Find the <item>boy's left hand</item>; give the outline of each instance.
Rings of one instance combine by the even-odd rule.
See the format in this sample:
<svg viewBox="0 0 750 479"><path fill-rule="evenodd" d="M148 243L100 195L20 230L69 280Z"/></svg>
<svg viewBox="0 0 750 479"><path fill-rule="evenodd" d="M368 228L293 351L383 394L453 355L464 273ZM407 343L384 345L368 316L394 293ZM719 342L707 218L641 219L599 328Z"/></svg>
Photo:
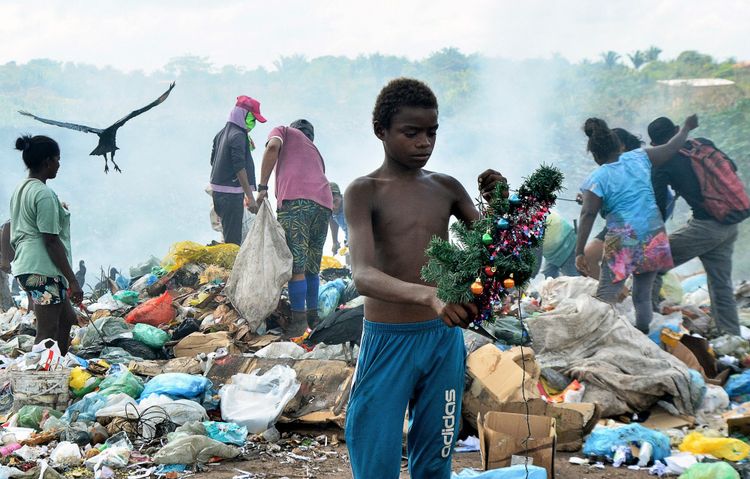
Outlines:
<svg viewBox="0 0 750 479"><path fill-rule="evenodd" d="M478 185L480 193L486 201L490 201L496 186L499 182L503 182L507 183L507 181L503 175L495 170L489 169L479 175L478 180ZM506 191L505 195L507 198L508 194Z"/></svg>

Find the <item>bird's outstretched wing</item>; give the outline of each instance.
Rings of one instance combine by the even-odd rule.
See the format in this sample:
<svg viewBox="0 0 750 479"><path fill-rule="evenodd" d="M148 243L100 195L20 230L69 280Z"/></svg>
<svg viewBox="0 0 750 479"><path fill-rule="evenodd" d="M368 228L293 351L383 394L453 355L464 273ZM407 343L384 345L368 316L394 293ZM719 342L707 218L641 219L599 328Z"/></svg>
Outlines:
<svg viewBox="0 0 750 479"><path fill-rule="evenodd" d="M155 100L149 104L141 108L130 113L116 122L111 126L109 128L113 127L118 128L122 126L126 122L130 119L141 114L162 103L167 98L174 87L176 82L172 82L169 87L168 90Z"/></svg>
<svg viewBox="0 0 750 479"><path fill-rule="evenodd" d="M36 120L44 123L60 127L71 129L88 133L94 133L99 134L104 131L101 129L77 124L61 122L53 120L42 118L25 111L18 111L20 114L31 117Z"/></svg>

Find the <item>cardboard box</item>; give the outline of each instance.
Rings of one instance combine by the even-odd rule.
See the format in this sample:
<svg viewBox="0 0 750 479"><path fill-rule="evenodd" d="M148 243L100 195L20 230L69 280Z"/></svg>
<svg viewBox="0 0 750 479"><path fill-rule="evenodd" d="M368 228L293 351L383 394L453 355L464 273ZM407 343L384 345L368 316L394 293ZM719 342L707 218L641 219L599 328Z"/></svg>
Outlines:
<svg viewBox="0 0 750 479"><path fill-rule="evenodd" d="M477 418L482 463L485 470L496 469L526 462L530 465L534 465L546 468L548 478L554 478L554 465L556 441L555 424L555 419L548 417L498 412L492 411L481 415ZM526 441L531 429L531 437Z"/></svg>
<svg viewBox="0 0 750 479"><path fill-rule="evenodd" d="M480 348L468 356L466 368L469 376L472 380L464 395L464 413L468 422L475 426L478 414L498 409L501 404L511 401L522 401L524 396L521 385L525 387L525 398L539 398L537 387L540 371L531 348L522 348L516 347L504 352L500 350L491 343Z"/></svg>
<svg viewBox="0 0 750 479"><path fill-rule="evenodd" d="M556 423L556 451L576 452L582 448L584 438L591 432L600 418L600 408L594 403L564 403L556 404L548 403L541 399L530 399L528 403L529 414L536 416L544 416L554 418ZM526 405L522 402L511 402L500 405L498 411L519 414L526 414Z"/></svg>

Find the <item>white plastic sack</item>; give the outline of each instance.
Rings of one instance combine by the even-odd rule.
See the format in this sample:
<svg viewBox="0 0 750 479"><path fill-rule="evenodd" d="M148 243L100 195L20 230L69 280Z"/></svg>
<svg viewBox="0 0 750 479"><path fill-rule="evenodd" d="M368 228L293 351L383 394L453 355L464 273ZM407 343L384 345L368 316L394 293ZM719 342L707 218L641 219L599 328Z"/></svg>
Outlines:
<svg viewBox="0 0 750 479"><path fill-rule="evenodd" d="M152 439L156 434L156 426L165 419L165 414L174 423L180 425L193 421L203 421L208 419L207 413L201 404L186 399L174 400L164 395L152 395L138 403L132 398L123 393L109 397L115 399L108 402L107 406L97 411L97 417L119 417L134 420L140 417L144 426L141 433L147 439Z"/></svg>
<svg viewBox="0 0 750 479"><path fill-rule="evenodd" d="M546 307L548 306L554 308L558 306L563 300L570 298L575 298L583 294L594 296L596 293L598 281L586 277L579 276L575 277L568 277L550 278L544 281L539 287L539 292L542 299L542 305Z"/></svg>
<svg viewBox="0 0 750 479"><path fill-rule="evenodd" d="M729 408L730 400L727 392L722 387L709 384L707 384L707 390L698 413L701 414L710 414L721 413Z"/></svg>
<svg viewBox="0 0 750 479"><path fill-rule="evenodd" d="M239 456L241 452L239 448L219 442L208 437L199 435L190 435L172 440L153 456L154 463L159 464L185 464L206 463L214 457L218 457L229 459Z"/></svg>
<svg viewBox="0 0 750 479"><path fill-rule="evenodd" d="M233 422L246 427L251 434L261 433L273 426L286 405L295 396L301 384L296 380L296 372L288 366L276 365L262 375L258 375L258 369L249 374L237 374L232 377L232 383L224 386L220 391L222 419L227 422Z"/></svg>
<svg viewBox="0 0 750 479"><path fill-rule="evenodd" d="M292 255L286 243L284 230L275 218L268 200L264 200L248 234L243 242L235 261L232 271L224 291L233 305L247 321L251 332L255 332L265 319L276 309L281 289L292 276Z"/></svg>
<svg viewBox="0 0 750 479"><path fill-rule="evenodd" d="M306 353L305 349L293 342L276 342L270 344L259 350L254 354L257 357L272 359L280 359L284 358L299 359Z"/></svg>
<svg viewBox="0 0 750 479"><path fill-rule="evenodd" d="M70 467L81 465L83 461L79 446L76 444L71 442L63 441L58 444L56 448L52 452L50 457L53 466Z"/></svg>

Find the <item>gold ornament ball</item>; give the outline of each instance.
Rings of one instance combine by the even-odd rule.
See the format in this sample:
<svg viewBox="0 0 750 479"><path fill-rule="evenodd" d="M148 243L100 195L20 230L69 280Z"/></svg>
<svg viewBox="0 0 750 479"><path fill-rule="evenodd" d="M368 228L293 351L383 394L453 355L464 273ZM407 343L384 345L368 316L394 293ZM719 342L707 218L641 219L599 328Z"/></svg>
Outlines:
<svg viewBox="0 0 750 479"><path fill-rule="evenodd" d="M512 278L508 278L503 281L503 286L507 289L511 289L515 287L515 282Z"/></svg>
<svg viewBox="0 0 750 479"><path fill-rule="evenodd" d="M471 292L475 295L480 295L483 293L483 289L484 289L482 284L480 281L476 281L470 286Z"/></svg>

